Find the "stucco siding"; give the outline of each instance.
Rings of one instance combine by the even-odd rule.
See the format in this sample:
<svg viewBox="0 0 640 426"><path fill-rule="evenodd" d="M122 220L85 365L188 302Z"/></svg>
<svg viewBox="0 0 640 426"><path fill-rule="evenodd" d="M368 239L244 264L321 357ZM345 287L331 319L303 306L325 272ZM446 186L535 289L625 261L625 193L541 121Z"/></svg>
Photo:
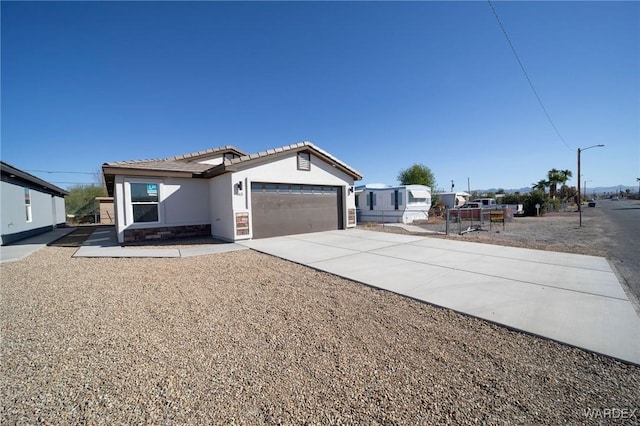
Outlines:
<svg viewBox="0 0 640 426"><path fill-rule="evenodd" d="M209 188L208 181L200 179L177 179L165 179L161 186L161 192L162 196L161 201L163 205L165 218L164 223L167 225L185 225L209 223L210 219L209 208Z"/></svg>
<svg viewBox="0 0 640 426"><path fill-rule="evenodd" d="M54 214L55 221L54 224L57 225L61 225L66 224L65 199L62 197L57 197L57 196L53 198L53 203L55 207Z"/></svg>
<svg viewBox="0 0 640 426"><path fill-rule="evenodd" d="M235 240L233 216L232 195L233 186L232 181L232 174L228 173L214 178L209 181L209 191L210 219L212 234L214 237L229 241Z"/></svg>
<svg viewBox="0 0 640 426"><path fill-rule="evenodd" d="M30 188L31 212L31 221L27 220L25 200L25 186L19 185L10 182L0 181L0 192L1 210L0 217L2 245L31 235L30 231L44 232L59 224L65 224L64 198L55 196ZM54 205L56 210L54 215Z"/></svg>
<svg viewBox="0 0 640 426"><path fill-rule="evenodd" d="M237 182L243 181L244 194L240 197L234 190L234 211L250 210L251 202L250 186L252 182L272 182L277 183L323 185L341 187L343 204L343 223L348 227L356 226L355 222L350 224L348 220L348 209L355 209L355 194L347 189L353 186L354 182L353 178L345 173L316 157L312 153L310 170L298 170L297 163L297 153L294 152L283 158L257 165L252 165L250 168L233 173L234 188Z"/></svg>
<svg viewBox="0 0 640 426"><path fill-rule="evenodd" d="M210 220L209 209L209 190L208 181L204 180L160 177L126 177L118 176L115 180L114 198L118 238L119 243L123 243L125 239L124 230L183 226L208 224ZM158 222L134 222L133 213L133 207L131 201L131 183L158 184Z"/></svg>

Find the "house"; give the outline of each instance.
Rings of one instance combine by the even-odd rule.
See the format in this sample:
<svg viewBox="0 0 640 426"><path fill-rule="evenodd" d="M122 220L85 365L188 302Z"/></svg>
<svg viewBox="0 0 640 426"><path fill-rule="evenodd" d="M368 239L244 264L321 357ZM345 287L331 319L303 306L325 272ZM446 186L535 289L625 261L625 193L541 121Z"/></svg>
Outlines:
<svg viewBox="0 0 640 426"><path fill-rule="evenodd" d="M303 142L249 155L231 145L190 154L154 160L112 162L102 165L108 192L114 199L115 221L118 241L122 244L153 239L165 239L208 235L227 241L233 241L347 228L356 226L354 182L363 178L357 171L310 142Z"/></svg>
<svg viewBox="0 0 640 426"><path fill-rule="evenodd" d="M393 186L382 184L370 184L356 187L356 205L358 209L358 220L363 222L403 223L408 224L418 220L427 220L429 210L431 206L431 190L428 186L420 185L407 185Z"/></svg>
<svg viewBox="0 0 640 426"><path fill-rule="evenodd" d="M55 227L66 227L65 204L65 197L69 192L19 169L0 160L1 181L0 186L0 244L6 245L16 241L42 233L50 231Z"/></svg>

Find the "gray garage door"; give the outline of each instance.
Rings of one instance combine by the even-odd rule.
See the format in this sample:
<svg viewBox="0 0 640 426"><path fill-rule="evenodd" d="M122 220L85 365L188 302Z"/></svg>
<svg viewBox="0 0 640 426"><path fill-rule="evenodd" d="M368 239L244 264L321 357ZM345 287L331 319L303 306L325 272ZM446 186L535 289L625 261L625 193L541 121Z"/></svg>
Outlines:
<svg viewBox="0 0 640 426"><path fill-rule="evenodd" d="M251 198L253 237L258 238L342 229L342 192L340 187L324 186L296 185L252 182L251 191Z"/></svg>

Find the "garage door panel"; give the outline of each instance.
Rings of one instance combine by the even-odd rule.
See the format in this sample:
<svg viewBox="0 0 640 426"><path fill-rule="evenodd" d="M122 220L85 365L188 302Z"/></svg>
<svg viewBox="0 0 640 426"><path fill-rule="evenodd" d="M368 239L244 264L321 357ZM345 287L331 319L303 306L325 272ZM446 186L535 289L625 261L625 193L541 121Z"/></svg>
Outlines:
<svg viewBox="0 0 640 426"><path fill-rule="evenodd" d="M257 238L340 229L341 225L340 192L336 187L325 187L295 186L301 189L300 193L294 193L287 189L289 185L280 186L272 184L253 184L252 189L252 209L253 237ZM277 192L282 189L284 193Z"/></svg>

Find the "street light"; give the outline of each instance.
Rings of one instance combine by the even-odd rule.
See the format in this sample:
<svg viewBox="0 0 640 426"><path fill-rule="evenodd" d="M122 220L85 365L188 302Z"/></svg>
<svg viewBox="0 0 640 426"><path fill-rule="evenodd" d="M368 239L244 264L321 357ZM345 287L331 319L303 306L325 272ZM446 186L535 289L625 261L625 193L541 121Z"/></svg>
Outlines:
<svg viewBox="0 0 640 426"><path fill-rule="evenodd" d="M585 150L597 147L604 147L605 146L602 144L590 146L582 149L578 147L577 154L577 166L578 170L577 171L578 179L577 186L578 184L577 192L578 199L579 221L579 226L582 227L582 217L581 198L581 194L580 181L581 177L580 170L581 162L580 164L581 156L581 152Z"/></svg>

